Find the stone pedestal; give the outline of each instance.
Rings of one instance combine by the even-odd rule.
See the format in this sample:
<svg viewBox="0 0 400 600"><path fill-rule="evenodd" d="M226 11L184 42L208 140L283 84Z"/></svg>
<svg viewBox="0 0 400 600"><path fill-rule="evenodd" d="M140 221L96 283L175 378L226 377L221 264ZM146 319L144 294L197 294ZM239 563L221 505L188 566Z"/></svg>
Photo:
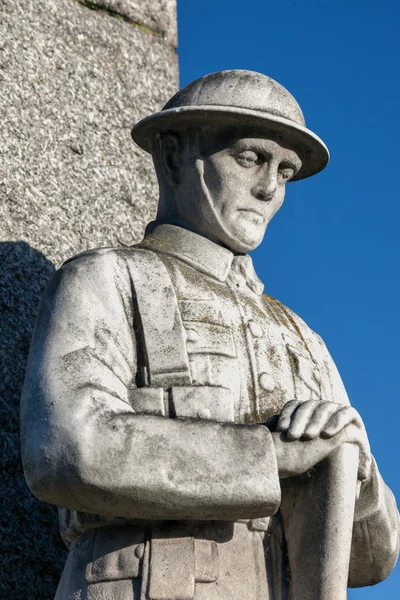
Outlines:
<svg viewBox="0 0 400 600"><path fill-rule="evenodd" d="M160 107L177 90L176 29L175 0L140 2L136 0L56 0L0 0L0 107L1 111L0 188L0 422L4 470L0 492L3 498L1 547L6 569L0 585L0 597L51 600L66 556L57 529L56 511L32 497L25 484L19 458L18 408L28 349L38 302L44 287L57 266L68 257L93 247L115 245L129 245L140 239L144 226L154 215L157 196L156 182L148 155L136 148L130 139L130 128L133 123Z"/></svg>

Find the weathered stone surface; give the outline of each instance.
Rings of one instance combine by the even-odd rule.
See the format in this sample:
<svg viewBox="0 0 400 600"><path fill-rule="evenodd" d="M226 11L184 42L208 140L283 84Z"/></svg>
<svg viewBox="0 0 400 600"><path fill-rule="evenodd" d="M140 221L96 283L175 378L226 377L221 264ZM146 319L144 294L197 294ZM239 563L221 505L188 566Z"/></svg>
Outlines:
<svg viewBox="0 0 400 600"><path fill-rule="evenodd" d="M116 244L119 240L127 244L140 237L144 224L154 211L156 198L155 183L150 160L133 146L130 136L130 125L155 108L160 106L177 86L176 58L172 50L160 39L145 32L102 11L92 11L73 0L16 2L5 0L1 19L4 25L2 59L2 96L0 102L2 116L2 145L0 231L2 240L24 240L44 252L51 261L60 262L69 256L93 246Z"/></svg>
<svg viewBox="0 0 400 600"><path fill-rule="evenodd" d="M177 87L177 65L175 51L162 38L102 10L91 10L75 0L0 0L0 135L2 140L0 152L0 416L3 475L2 479L1 552L5 568L0 577L0 598L52 599L64 559L64 549L57 530L57 516L54 509L33 499L25 484L20 466L18 408L30 339L39 299L55 267L71 255L94 246L118 245L140 239L144 225L155 212L157 193L150 159L133 145L129 128L140 117L161 106Z"/></svg>
<svg viewBox="0 0 400 600"><path fill-rule="evenodd" d="M110 10L115 12L149 28L151 30L160 34L172 45L176 47L177 43L176 10L176 4L175 0L92 0L92 3L87 0L78 0L84 3L90 4Z"/></svg>
<svg viewBox="0 0 400 600"><path fill-rule="evenodd" d="M284 596L304 600L346 600L348 586L372 585L386 577L395 566L399 545L398 509L371 456L368 438L360 415L351 407L339 374L322 340L296 314L265 294L248 253L262 241L268 224L283 203L287 181L312 175L327 165L327 148L297 119L286 115L302 115L295 99L264 75L241 71L220 72L188 85L167 104L168 108L137 124L131 135L146 149L156 133L162 134L151 148L160 185L158 212L143 241L129 249L97 249L73 258L61 268L45 292L34 333L21 402L21 437L24 471L31 490L40 499L60 506L60 530L71 548L55 600L144 600L184 598L188 600L278 600ZM184 109L202 118L181 123ZM260 105L255 111L252 87L259 92ZM221 116L236 115L229 128ZM271 92L278 86L280 101Z"/></svg>

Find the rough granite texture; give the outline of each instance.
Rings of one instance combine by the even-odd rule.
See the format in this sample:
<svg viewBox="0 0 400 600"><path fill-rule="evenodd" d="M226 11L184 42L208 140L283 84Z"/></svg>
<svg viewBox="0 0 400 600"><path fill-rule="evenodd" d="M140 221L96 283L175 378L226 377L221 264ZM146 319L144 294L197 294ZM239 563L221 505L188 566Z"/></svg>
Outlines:
<svg viewBox="0 0 400 600"><path fill-rule="evenodd" d="M152 31L158 33L172 45L176 47L177 43L176 10L176 4L175 0L90 0L78 0L87 4L91 3L97 6L114 12L148 28Z"/></svg>
<svg viewBox="0 0 400 600"><path fill-rule="evenodd" d="M67 257L92 247L133 243L141 237L144 225L154 214L156 203L156 186L150 157L135 147L130 138L130 128L135 121L159 108L177 90L177 64L175 52L169 41L105 10L92 10L76 0L0 0L0 107L1 113L0 194L0 430L3 463L0 493L2 498L0 531L2 562L0 569L0 598L49 600L53 597L66 554L57 530L56 512L53 508L34 499L25 485L20 463L18 407L28 350L39 298L54 269ZM169 2L169 27L174 36L173 2ZM133 21L145 23L147 3ZM151 19L156 19L160 3L152 3ZM163 15L158 22L167 24Z"/></svg>

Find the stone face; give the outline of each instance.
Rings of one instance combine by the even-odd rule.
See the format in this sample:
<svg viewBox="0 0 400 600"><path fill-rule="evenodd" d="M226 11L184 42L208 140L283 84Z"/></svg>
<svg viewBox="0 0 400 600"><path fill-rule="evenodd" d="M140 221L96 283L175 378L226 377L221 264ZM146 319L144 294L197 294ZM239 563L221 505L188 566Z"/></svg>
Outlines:
<svg viewBox="0 0 400 600"><path fill-rule="evenodd" d="M130 137L130 127L137 119L162 106L177 87L177 63L175 51L163 38L103 10L93 10L75 0L0 0L0 107L1 111L0 184L0 341L1 439L6 468L2 483L2 553L5 557L6 572L0 583L0 597L22 597L48 600L53 596L64 559L65 550L59 536L56 511L33 498L24 482L19 457L19 434L18 407L30 340L39 299L56 266L69 257L90 247L128 244L141 239L145 223L155 214L157 194L151 159L135 147ZM169 5L169 27L174 30L172 1ZM157 19L155 3L152 7L151 19Z"/></svg>
<svg viewBox="0 0 400 600"><path fill-rule="evenodd" d="M176 4L175 0L93 0L92 4L115 12L131 20L147 27L154 32L158 33L172 45L176 47L177 43L176 10ZM79 0L84 3L87 0Z"/></svg>

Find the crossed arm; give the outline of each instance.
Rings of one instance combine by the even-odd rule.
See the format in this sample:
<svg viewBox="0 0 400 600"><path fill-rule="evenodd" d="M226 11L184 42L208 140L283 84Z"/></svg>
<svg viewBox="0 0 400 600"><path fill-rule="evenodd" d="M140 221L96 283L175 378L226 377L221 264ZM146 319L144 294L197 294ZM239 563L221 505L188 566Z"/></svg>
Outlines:
<svg viewBox="0 0 400 600"><path fill-rule="evenodd" d="M272 515L277 510L280 500L280 487L271 434L265 426L224 424L208 421L174 419L135 413L130 403L130 392L135 389L136 353L131 283L124 259L115 252L82 256L65 265L56 275L44 294L33 338L21 405L23 463L27 480L34 494L45 501L81 511L131 519L211 519L232 520Z"/></svg>

